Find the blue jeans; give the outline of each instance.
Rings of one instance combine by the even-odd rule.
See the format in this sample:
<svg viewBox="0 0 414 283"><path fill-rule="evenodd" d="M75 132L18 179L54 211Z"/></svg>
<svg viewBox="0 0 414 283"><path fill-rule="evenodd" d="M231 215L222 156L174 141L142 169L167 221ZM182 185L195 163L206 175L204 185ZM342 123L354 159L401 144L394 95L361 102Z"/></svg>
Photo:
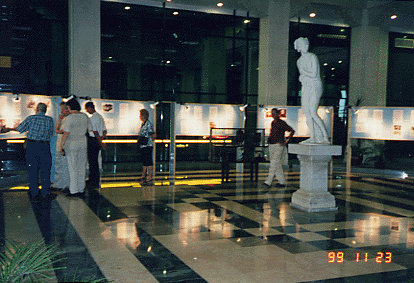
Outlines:
<svg viewBox="0 0 414 283"><path fill-rule="evenodd" d="M32 142L28 141L26 149L26 167L28 174L29 186L30 194L33 198L39 194L38 179L40 171L41 184L42 188L41 193L42 196L47 196L50 192L50 175L52 160L50 149L50 145L46 143L42 143Z"/></svg>

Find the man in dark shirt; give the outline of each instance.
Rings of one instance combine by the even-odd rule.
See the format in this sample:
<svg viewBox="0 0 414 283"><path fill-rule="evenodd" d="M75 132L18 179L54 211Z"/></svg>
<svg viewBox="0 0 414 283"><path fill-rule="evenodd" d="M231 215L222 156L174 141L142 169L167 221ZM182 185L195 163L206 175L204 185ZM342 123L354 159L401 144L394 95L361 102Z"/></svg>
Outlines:
<svg viewBox="0 0 414 283"><path fill-rule="evenodd" d="M288 142L295 132L287 123L279 118L280 112L277 108L273 108L271 113L274 120L272 121L269 139L269 160L270 158L269 174L264 184L266 187L270 188L275 174L279 182L274 186L279 187L285 187L286 183L282 166L282 161L283 153L286 148L285 146ZM285 141L285 132L290 132L288 137Z"/></svg>
<svg viewBox="0 0 414 283"><path fill-rule="evenodd" d="M39 192L38 181L39 172L40 170L41 184L42 187L41 192L41 196L46 199L50 194L50 174L52 162L50 147L50 139L54 132L54 125L53 118L45 115L47 109L47 105L43 103L39 103L36 108L36 114L29 116L20 124L15 128L7 128L3 130L9 131L12 130L22 133L27 132L26 161L26 168L28 173L30 196L33 198L38 198L40 196Z"/></svg>

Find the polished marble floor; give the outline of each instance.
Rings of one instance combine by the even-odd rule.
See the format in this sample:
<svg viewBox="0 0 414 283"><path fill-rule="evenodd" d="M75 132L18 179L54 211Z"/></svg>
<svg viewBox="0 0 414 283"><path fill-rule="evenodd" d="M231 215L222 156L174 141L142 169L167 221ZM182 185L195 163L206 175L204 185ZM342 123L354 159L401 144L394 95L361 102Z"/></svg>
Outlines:
<svg viewBox="0 0 414 283"><path fill-rule="evenodd" d="M57 271L52 281L62 282L74 276L81 279L103 279L114 282L289 282L414 282L414 178L401 172L354 173L349 178L341 171L334 171L329 180L329 191L335 196L338 212L309 213L290 207L291 194L299 189L299 171L291 169L287 174L287 188L272 188L268 190L262 185L267 172L261 170L259 182L251 182L249 176L232 175L230 182L222 183L219 171L181 172L174 181L164 177L158 177L152 185L136 183L134 175L104 176L100 190L88 190L84 198L70 198L57 191L55 199L38 203L30 202L25 186L10 186L0 191L0 237L13 240L20 244L29 243L42 238L48 243L59 245L59 249L65 253L64 259L54 266L65 268Z"/></svg>

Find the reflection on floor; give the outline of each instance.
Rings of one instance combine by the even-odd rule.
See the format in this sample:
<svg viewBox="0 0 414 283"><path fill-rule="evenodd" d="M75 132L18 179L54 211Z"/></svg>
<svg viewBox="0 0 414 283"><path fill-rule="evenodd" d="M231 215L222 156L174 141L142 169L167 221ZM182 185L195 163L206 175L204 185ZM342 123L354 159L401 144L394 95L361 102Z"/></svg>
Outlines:
<svg viewBox="0 0 414 283"><path fill-rule="evenodd" d="M265 174L261 174L259 182L250 182L249 178L235 177L230 183L221 183L220 175L213 172L202 175L183 175L174 182L164 178L157 179L153 184L143 185L135 181L136 176L116 177L105 177L100 190L87 191L85 198L70 198L56 192L57 198L47 203L30 204L26 192L20 189L0 191L1 199L0 236L22 243L29 243L43 236L46 241L57 244L65 253L65 259L58 266L67 267L56 273L56 281L62 282L76 274L79 278L103 278L115 282L330 282L414 282L414 201L411 197L414 190L414 179L378 174L355 174L349 179L338 171L329 181L329 190L335 196L338 212L308 213L290 207L291 196L299 187L299 172L287 172L288 187L282 189L278 188L266 189L263 184Z"/></svg>

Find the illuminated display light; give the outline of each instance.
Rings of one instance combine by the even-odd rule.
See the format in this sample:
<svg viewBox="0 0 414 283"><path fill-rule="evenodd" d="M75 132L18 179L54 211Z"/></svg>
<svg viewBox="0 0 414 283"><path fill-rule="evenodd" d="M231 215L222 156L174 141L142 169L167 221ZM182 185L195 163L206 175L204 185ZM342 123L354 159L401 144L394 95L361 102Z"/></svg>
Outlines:
<svg viewBox="0 0 414 283"><path fill-rule="evenodd" d="M7 143L23 143L26 141L22 140L7 140Z"/></svg>
<svg viewBox="0 0 414 283"><path fill-rule="evenodd" d="M312 17L316 17L316 13L311 13L310 12L309 17L314 18Z"/></svg>
<svg viewBox="0 0 414 283"><path fill-rule="evenodd" d="M129 6L125 6L125 10L130 10L132 8Z"/></svg>
<svg viewBox="0 0 414 283"><path fill-rule="evenodd" d="M159 103L159 101L155 102L151 104L150 103L150 108L153 109L157 108L156 107Z"/></svg>
<svg viewBox="0 0 414 283"><path fill-rule="evenodd" d="M137 143L137 140L104 140L101 142L106 143Z"/></svg>
<svg viewBox="0 0 414 283"><path fill-rule="evenodd" d="M13 187L9 189L11 190L29 190L29 187L27 186L16 186L18 187Z"/></svg>
<svg viewBox="0 0 414 283"><path fill-rule="evenodd" d="M116 139L112 140L108 139L101 142L109 144L115 144L119 143L120 144L124 144L128 143L133 144L137 143L137 139L129 139L131 140L125 139ZM176 140L176 144L188 144L193 143L191 144L204 143L210 143L210 140ZM224 143L228 144L234 142L231 140L212 140L211 143ZM15 140L7 140L7 143L23 143L26 141L24 140L17 139ZM155 140L155 143L169 143L172 141L168 140L161 140L157 139L159 140Z"/></svg>
<svg viewBox="0 0 414 283"><path fill-rule="evenodd" d="M245 109L246 108L250 105L246 104L244 105L239 107L239 110L243 112Z"/></svg>
<svg viewBox="0 0 414 283"><path fill-rule="evenodd" d="M397 18L397 14L396 16L395 14L390 17L392 19L396 19Z"/></svg>
<svg viewBox="0 0 414 283"><path fill-rule="evenodd" d="M217 3L218 8L219 7L223 7L224 4L222 2L218 2L220 3Z"/></svg>
<svg viewBox="0 0 414 283"><path fill-rule="evenodd" d="M206 185L221 184L223 180L219 179L203 179L191 180L186 179L182 180L176 180L173 185ZM135 182L112 182L110 183L105 183L101 184L101 188L115 188L136 187L142 187L141 183ZM160 180L158 181L154 181L153 185L158 186L164 186L172 184L168 181L164 181ZM29 190L28 186L26 187L16 187L16 189L24 189Z"/></svg>

